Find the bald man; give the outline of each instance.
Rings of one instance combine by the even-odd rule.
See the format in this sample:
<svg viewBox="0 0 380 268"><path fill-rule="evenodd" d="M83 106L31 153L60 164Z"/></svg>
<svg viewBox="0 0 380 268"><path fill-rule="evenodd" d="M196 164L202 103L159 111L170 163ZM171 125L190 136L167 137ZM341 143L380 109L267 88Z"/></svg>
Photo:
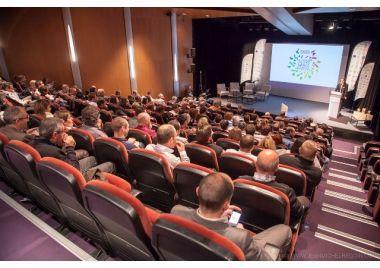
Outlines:
<svg viewBox="0 0 380 268"><path fill-rule="evenodd" d="M153 131L149 113L143 112L137 116L138 126L135 128L141 130L151 136L152 139L156 137L157 135L156 131Z"/></svg>
<svg viewBox="0 0 380 268"><path fill-rule="evenodd" d="M308 140L303 143L299 149L299 153L294 156L284 155L280 156L280 163L292 166L301 170L306 174L307 178L307 191L306 196L311 197L314 191L315 187L319 185L322 177L322 173L321 169L314 166L314 161L316 154L318 150L316 144L312 140Z"/></svg>
<svg viewBox="0 0 380 268"><path fill-rule="evenodd" d="M289 227L282 224L274 226L255 235L248 231L240 224L235 227L228 223L228 218L233 210L240 210L240 208L229 205L233 194L234 186L231 179L227 174L221 173L213 173L206 176L201 180L199 186L195 189L199 200L199 209L194 209L179 205L175 206L170 213L187 218L208 228L224 236L241 248L245 255L246 259L251 261L266 260L279 260L284 253L286 253L289 247L291 238L291 231ZM276 254L269 254L266 249L270 246L268 244L279 249L280 252Z"/></svg>
<svg viewBox="0 0 380 268"><path fill-rule="evenodd" d="M275 174L278 168L279 164L279 158L278 154L273 150L267 149L260 152L257 158L256 165L256 171L251 179L258 182L269 186L279 190L287 195L290 203L291 224L298 221L305 215L307 211L310 206L310 201L304 196L296 196L294 189L283 183L277 182Z"/></svg>

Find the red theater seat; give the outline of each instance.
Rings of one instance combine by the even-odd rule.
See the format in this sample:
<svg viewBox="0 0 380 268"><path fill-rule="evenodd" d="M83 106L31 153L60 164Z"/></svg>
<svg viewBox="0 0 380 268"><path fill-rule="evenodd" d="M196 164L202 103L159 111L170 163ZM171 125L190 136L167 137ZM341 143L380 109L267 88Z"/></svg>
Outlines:
<svg viewBox="0 0 380 268"><path fill-rule="evenodd" d="M178 216L169 214L161 214L160 216L153 226L152 235L152 244L158 253L161 259L167 261L171 260L176 261L216 261L227 260L234 261L234 260L245 261L245 256L241 249L234 243L223 236L201 225Z"/></svg>
<svg viewBox="0 0 380 268"><path fill-rule="evenodd" d="M253 176L255 171L255 161L252 159L240 153L230 152L224 152L221 156L219 160L220 171L226 173L232 178L234 179L244 175Z"/></svg>
<svg viewBox="0 0 380 268"><path fill-rule="evenodd" d="M170 211L173 205L174 200L175 190L173 183L173 174L170 166L166 158L160 154L146 149L134 149L129 152L129 165L132 177L138 189L143 192L142 201L164 211Z"/></svg>
<svg viewBox="0 0 380 268"><path fill-rule="evenodd" d="M240 148L239 142L236 141L228 138L219 138L216 142L217 145L221 146L224 150L231 149L239 150Z"/></svg>
<svg viewBox="0 0 380 268"><path fill-rule="evenodd" d="M209 147L194 143L190 143L185 145L186 152L188 156L190 159L191 163L197 164L205 167L213 169L218 171L219 167L217 157L215 151Z"/></svg>
<svg viewBox="0 0 380 268"><path fill-rule="evenodd" d="M29 196L31 195L25 183L23 178L16 172L12 166L8 163L7 158L4 151L4 147L9 143L7 136L0 132L0 164L2 172L1 176L8 186L12 187L14 190L22 194L22 195Z"/></svg>
<svg viewBox="0 0 380 268"><path fill-rule="evenodd" d="M143 261L156 260L157 256L151 245L150 239L152 232L152 221L156 219L160 214L144 206L139 200L130 193L131 188L129 184L122 179L107 173L103 173L106 181L96 180L90 181L84 188L82 193L85 206L97 221L104 235L106 241L109 246L109 252L111 256L118 257L124 260Z"/></svg>
<svg viewBox="0 0 380 268"><path fill-rule="evenodd" d="M34 148L27 144L23 142L16 140L11 140L4 148L7 159L13 168L23 179L34 201L41 207L52 213L58 217L60 221L64 222L64 218L61 210L57 202L52 195L44 183L41 181L36 172L36 164L41 160L41 156Z"/></svg>
<svg viewBox="0 0 380 268"><path fill-rule="evenodd" d="M195 164L189 163L180 163L175 167L173 171L174 181L174 185L177 192L178 199L178 203L182 204L182 205L195 208L198 207L198 198L196 194L196 188L203 177L209 174L214 173L214 171L204 167Z"/></svg>
<svg viewBox="0 0 380 268"><path fill-rule="evenodd" d="M297 196L305 196L306 194L307 179L305 173L302 171L296 168L287 165L279 164L279 167L275 175L276 175L276 181L287 185L292 188L295 192Z"/></svg>
<svg viewBox="0 0 380 268"><path fill-rule="evenodd" d="M145 132L141 130L137 129L130 129L128 133L128 138L134 138L138 141L144 144L145 147L149 144L153 143L152 142L151 136Z"/></svg>
<svg viewBox="0 0 380 268"><path fill-rule="evenodd" d="M114 139L101 137L101 138L96 139L93 145L95 154L98 164L101 164L107 162L112 162L115 166L116 169L115 174L125 179L130 181L130 173L128 165L128 153L123 143Z"/></svg>
<svg viewBox="0 0 380 268"><path fill-rule="evenodd" d="M94 154L93 149L94 138L91 133L82 129L76 128L74 128L69 131L69 135L71 135L74 139L76 143L76 149L81 149L85 150L91 155L93 155Z"/></svg>
<svg viewBox="0 0 380 268"><path fill-rule="evenodd" d="M105 248L101 233L94 219L93 218L84 207L81 191L85 187L87 182L79 170L65 162L51 157L43 157L37 164L37 173L41 180L48 188L58 202L70 226L75 229L78 230L90 238L96 243L103 245Z"/></svg>

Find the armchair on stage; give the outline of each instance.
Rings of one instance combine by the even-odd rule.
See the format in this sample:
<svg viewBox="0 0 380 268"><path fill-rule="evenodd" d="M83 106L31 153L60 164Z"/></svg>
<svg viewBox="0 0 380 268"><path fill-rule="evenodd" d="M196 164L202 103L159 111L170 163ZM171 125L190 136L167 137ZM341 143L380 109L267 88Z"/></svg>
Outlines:
<svg viewBox="0 0 380 268"><path fill-rule="evenodd" d="M258 85L257 81L253 82L246 82L242 88L242 93L240 89L240 84L237 82L231 82L228 89L224 83L217 84L217 96L223 99L223 96L227 96L228 98L237 102L241 101L244 103L245 100L248 103L252 103L258 100L264 101L269 96L271 89L270 84L265 84L261 86Z"/></svg>
<svg viewBox="0 0 380 268"><path fill-rule="evenodd" d="M328 117L331 118L338 118L341 106L342 93L340 92L334 91L330 91L330 95L328 113Z"/></svg>

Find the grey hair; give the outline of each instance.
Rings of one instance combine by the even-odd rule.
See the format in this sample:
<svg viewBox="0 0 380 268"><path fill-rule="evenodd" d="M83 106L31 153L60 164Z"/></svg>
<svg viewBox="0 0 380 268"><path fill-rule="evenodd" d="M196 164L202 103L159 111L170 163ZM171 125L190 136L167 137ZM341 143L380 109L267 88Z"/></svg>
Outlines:
<svg viewBox="0 0 380 268"><path fill-rule="evenodd" d="M60 131L64 126L63 125L64 121L62 119L51 117L53 118L48 118L42 121L39 127L39 135L43 137L49 139L53 136L54 132Z"/></svg>

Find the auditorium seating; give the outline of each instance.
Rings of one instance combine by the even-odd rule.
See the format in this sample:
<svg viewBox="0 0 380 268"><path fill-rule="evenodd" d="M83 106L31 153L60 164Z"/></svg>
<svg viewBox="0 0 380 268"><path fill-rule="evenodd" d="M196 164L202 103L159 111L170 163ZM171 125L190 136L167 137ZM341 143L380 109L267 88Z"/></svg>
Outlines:
<svg viewBox="0 0 380 268"><path fill-rule="evenodd" d="M239 142L236 141L228 138L220 138L216 141L216 145L218 145L224 149L224 150L231 149L239 150L240 148Z"/></svg>
<svg viewBox="0 0 380 268"><path fill-rule="evenodd" d="M240 221L246 228L254 232L259 232L277 224L284 224L289 225L290 219L290 206L288 198L285 194L278 190L260 183L254 181L243 179L234 180L235 187L233 197L231 203L238 206L242 209L242 213Z"/></svg>
<svg viewBox="0 0 380 268"><path fill-rule="evenodd" d="M253 176L255 171L255 161L252 159L240 153L228 152L223 152L219 160L220 171L226 173L232 178L237 178L240 176L248 175L249 176Z"/></svg>
<svg viewBox="0 0 380 268"><path fill-rule="evenodd" d="M106 181L94 180L89 182L83 189L83 199L86 208L96 220L103 234L105 240L109 246L109 254L114 257L118 257L123 260L142 261L157 260L157 255L154 251L151 245L150 238L152 234L152 223L159 214L153 210L146 207L135 197L130 193L131 187L127 182L111 174L103 173Z"/></svg>
<svg viewBox="0 0 380 268"><path fill-rule="evenodd" d="M296 168L287 165L281 164L279 164L279 167L275 175L276 176L276 180L277 182L286 184L292 188L295 192L297 197L298 196L305 196L306 194L307 180L306 176L304 172Z"/></svg>
<svg viewBox="0 0 380 268"><path fill-rule="evenodd" d="M85 150L91 155L95 154L94 153L93 148L94 138L91 133L82 129L76 128L74 128L69 131L69 135L71 135L74 139L76 143L75 149L81 149Z"/></svg>
<svg viewBox="0 0 380 268"><path fill-rule="evenodd" d="M172 261L206 261L237 260L241 261L245 260L245 256L238 246L223 236L196 223L175 215L167 214L161 214L154 224L152 231L152 244L159 255L161 260Z"/></svg>
<svg viewBox="0 0 380 268"><path fill-rule="evenodd" d="M195 143L191 142L193 143L186 144L185 148L187 154L190 159L191 163L197 164L218 171L219 167L217 158L216 154L214 150L206 146L205 146Z"/></svg>
<svg viewBox="0 0 380 268"><path fill-rule="evenodd" d="M80 171L63 161L49 157L44 157L36 165L38 175L43 183L45 184L54 197L58 202L67 221L70 226L84 234L88 237L92 239L94 243L101 245L106 248L101 232L96 222L86 209L85 209L81 192L87 183Z"/></svg>
<svg viewBox="0 0 380 268"><path fill-rule="evenodd" d="M152 143L152 140L150 135L141 130L137 129L130 129L128 133L128 137L126 138L134 138L138 141L144 144L144 146L148 146L147 145Z"/></svg>
<svg viewBox="0 0 380 268"><path fill-rule="evenodd" d="M134 149L129 152L129 166L132 178L137 189L143 192L142 198L143 202L164 211L170 211L170 210L174 203L174 199L175 191L173 183L173 173L167 159L160 154L146 149Z"/></svg>
<svg viewBox="0 0 380 268"><path fill-rule="evenodd" d="M212 140L215 141L216 141L220 138L228 138L228 133L219 131L214 131L216 132L213 132L212 136Z"/></svg>
<svg viewBox="0 0 380 268"><path fill-rule="evenodd" d="M94 150L95 155L97 160L97 163L100 164L107 162L112 162L115 166L115 173L116 175L125 179L131 182L131 177L129 168L128 163L128 153L123 143L114 139L101 137L95 140L93 144Z"/></svg>
<svg viewBox="0 0 380 268"><path fill-rule="evenodd" d="M196 194L196 188L203 177L214 172L211 170L202 166L190 163L180 163L174 168L173 172L173 176L174 184L177 194L176 202L185 206L196 208L198 207L198 198Z"/></svg>
<svg viewBox="0 0 380 268"><path fill-rule="evenodd" d="M25 196L29 196L31 195L29 190L26 185L23 178L19 175L9 163L5 154L4 150L4 146L8 144L9 142L8 137L3 134L0 131L0 149L1 153L0 158L0 164L2 173L2 177L8 186L12 187L13 189L19 193L23 194Z"/></svg>
<svg viewBox="0 0 380 268"><path fill-rule="evenodd" d="M64 217L60 208L57 202L50 192L46 186L40 179L37 174L36 169L36 164L41 160L41 156L34 148L27 144L23 142L15 140L11 140L5 147L4 150L8 161L14 169L24 181L29 191L32 198L39 206L56 215L58 219L62 222L64 222Z"/></svg>

